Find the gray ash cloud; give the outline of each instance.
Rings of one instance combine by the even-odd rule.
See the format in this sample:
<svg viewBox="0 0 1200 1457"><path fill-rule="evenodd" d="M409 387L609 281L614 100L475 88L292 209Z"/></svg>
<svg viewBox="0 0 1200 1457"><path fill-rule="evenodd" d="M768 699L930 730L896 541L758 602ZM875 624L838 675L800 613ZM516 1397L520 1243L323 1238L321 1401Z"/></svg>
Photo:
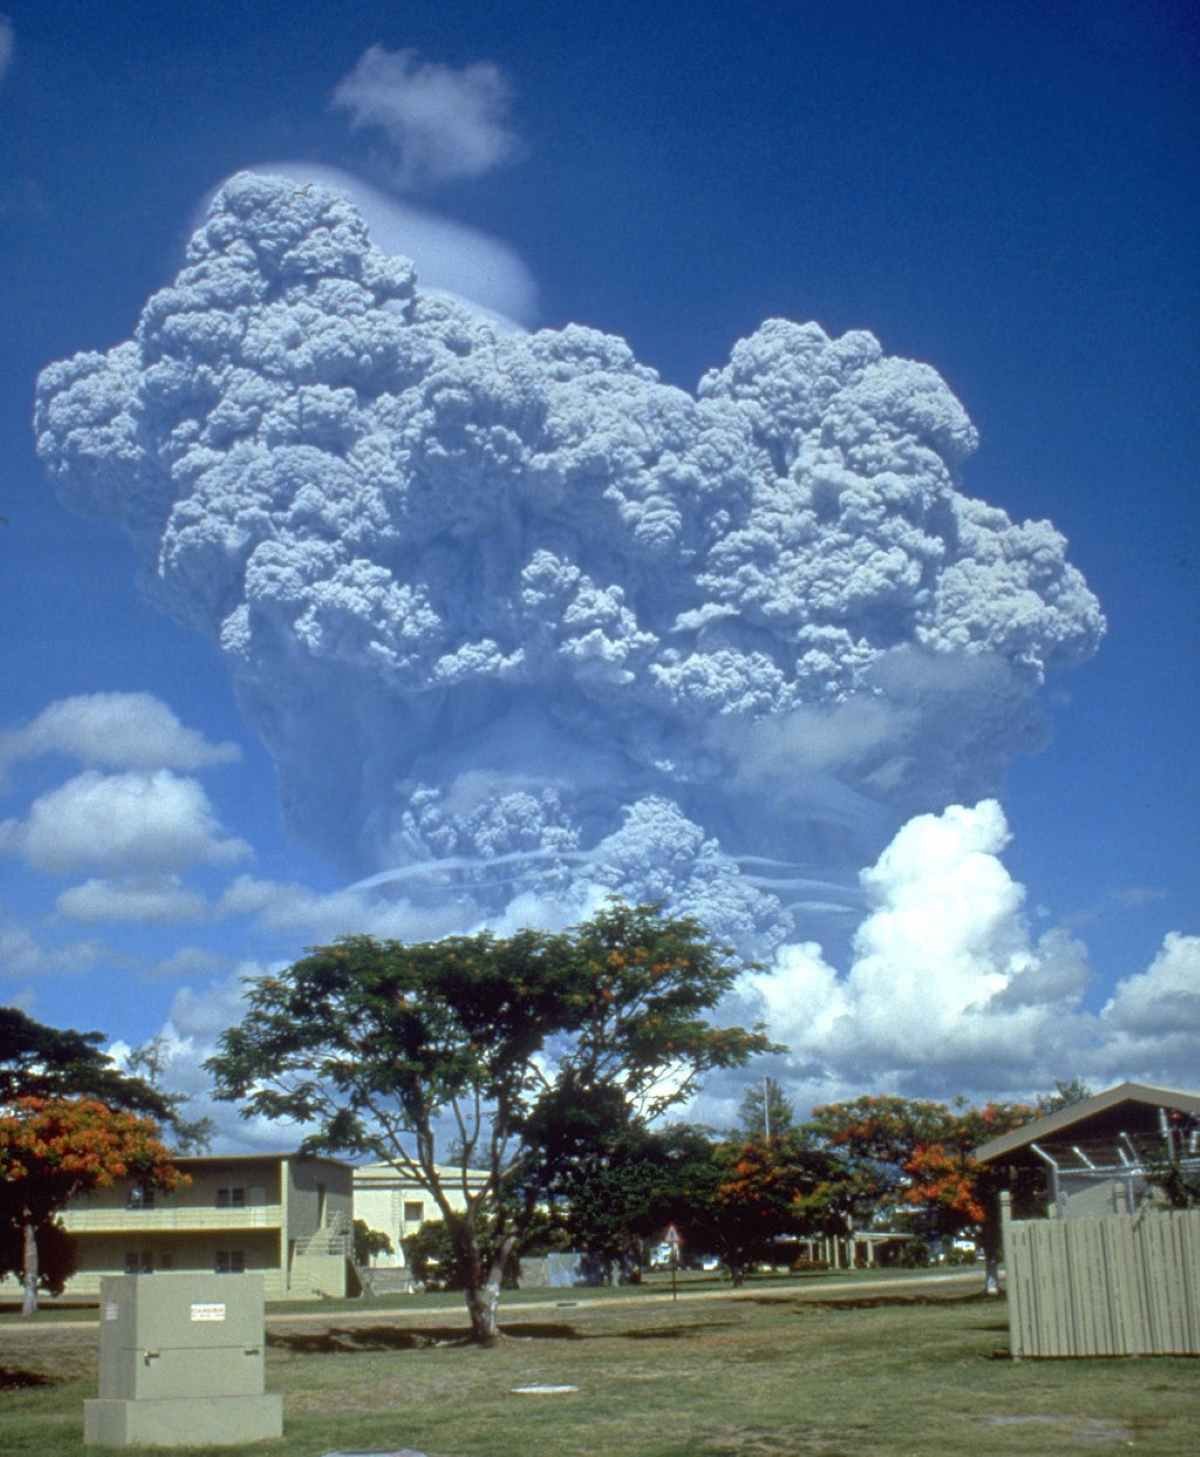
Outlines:
<svg viewBox="0 0 1200 1457"><path fill-rule="evenodd" d="M769 320L690 394L663 382L619 339L582 327L503 335L467 308L421 291L410 262L378 252L353 206L325 188L242 173L219 191L174 283L149 299L132 341L49 366L38 381L37 449L67 505L121 521L137 545L146 589L160 606L221 645L246 716L276 758L289 825L353 876L389 872L407 897L462 901L464 920L497 914L515 898L570 909L605 891L666 899L754 953L768 951L827 909L907 814L992 792L1013 755L1038 743L1045 674L1088 658L1105 628L1099 607L1050 522L1019 522L962 492L961 472L978 441L963 408L930 366L887 356L866 331L831 339L818 325Z"/></svg>

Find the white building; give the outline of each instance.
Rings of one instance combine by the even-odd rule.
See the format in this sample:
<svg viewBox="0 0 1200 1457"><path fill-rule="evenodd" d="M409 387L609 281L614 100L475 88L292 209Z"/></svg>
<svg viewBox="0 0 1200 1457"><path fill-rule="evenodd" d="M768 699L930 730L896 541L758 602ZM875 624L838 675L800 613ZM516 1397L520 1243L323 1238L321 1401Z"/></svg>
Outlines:
<svg viewBox="0 0 1200 1457"><path fill-rule="evenodd" d="M369 1229L387 1234L396 1253L373 1256L373 1266L401 1267L405 1264L402 1239L417 1232L423 1222L441 1220L442 1214L432 1195L413 1178L400 1172L391 1163L379 1162L356 1167L353 1176L354 1219L365 1221ZM467 1193L479 1190L489 1176L483 1170L464 1170L450 1166L437 1166L438 1175L451 1207L457 1210L465 1209Z"/></svg>

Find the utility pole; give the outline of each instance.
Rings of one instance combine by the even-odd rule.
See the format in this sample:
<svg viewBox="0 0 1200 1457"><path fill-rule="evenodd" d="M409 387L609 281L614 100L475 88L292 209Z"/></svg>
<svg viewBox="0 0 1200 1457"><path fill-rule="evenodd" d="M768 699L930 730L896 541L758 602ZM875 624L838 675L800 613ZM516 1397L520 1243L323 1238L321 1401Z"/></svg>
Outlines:
<svg viewBox="0 0 1200 1457"><path fill-rule="evenodd" d="M766 1142L769 1143L771 1138L770 1115L769 1101L770 1091L770 1081L769 1077L764 1076L763 1082L764 1088L764 1114L765 1136Z"/></svg>

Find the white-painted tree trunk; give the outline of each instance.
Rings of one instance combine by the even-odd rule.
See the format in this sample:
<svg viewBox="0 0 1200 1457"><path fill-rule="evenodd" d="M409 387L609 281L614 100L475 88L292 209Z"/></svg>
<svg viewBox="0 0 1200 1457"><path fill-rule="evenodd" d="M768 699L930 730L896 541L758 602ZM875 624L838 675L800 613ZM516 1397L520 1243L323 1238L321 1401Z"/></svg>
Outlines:
<svg viewBox="0 0 1200 1457"><path fill-rule="evenodd" d="M23 1226L23 1252L22 1271L23 1293L22 1316L32 1316L38 1309L37 1289L39 1274L36 1231L32 1222L27 1220Z"/></svg>

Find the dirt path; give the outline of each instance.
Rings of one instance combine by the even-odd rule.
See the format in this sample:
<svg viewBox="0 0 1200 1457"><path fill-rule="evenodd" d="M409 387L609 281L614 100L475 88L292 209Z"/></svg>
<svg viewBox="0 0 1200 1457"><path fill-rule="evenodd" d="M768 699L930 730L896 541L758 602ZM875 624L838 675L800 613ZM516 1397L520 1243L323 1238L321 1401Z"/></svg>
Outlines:
<svg viewBox="0 0 1200 1457"><path fill-rule="evenodd" d="M821 1299L892 1291L898 1293L934 1286L959 1285L965 1290L972 1284L983 1286L980 1272L971 1272L907 1277L883 1280L835 1279L819 1283L803 1282L744 1287L740 1292L729 1287L699 1291L679 1290L678 1302L726 1299L740 1295L779 1296ZM410 1310L398 1305L376 1310L368 1308L289 1313L275 1309L266 1316L267 1328L318 1324L348 1326L416 1321L424 1323L433 1318L452 1316L466 1324L466 1313L461 1299L454 1303ZM566 1290L558 1297L507 1306L501 1301L501 1318L510 1322L526 1312L637 1304L642 1306L673 1303L669 1289L659 1293L593 1297L572 1295ZM0 1344L7 1337L23 1340L69 1331L98 1330L98 1320L39 1322L35 1320L0 1322Z"/></svg>

